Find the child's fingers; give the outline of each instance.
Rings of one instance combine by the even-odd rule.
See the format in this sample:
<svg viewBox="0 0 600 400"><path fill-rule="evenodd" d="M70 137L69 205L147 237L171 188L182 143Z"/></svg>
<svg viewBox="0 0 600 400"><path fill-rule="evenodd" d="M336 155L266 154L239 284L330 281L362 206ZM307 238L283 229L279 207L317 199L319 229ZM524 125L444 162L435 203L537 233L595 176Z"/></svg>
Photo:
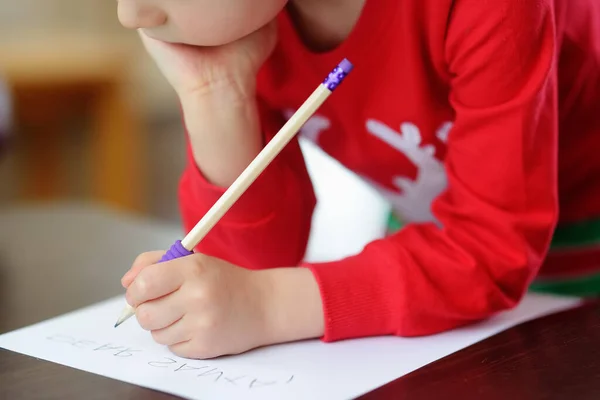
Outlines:
<svg viewBox="0 0 600 400"><path fill-rule="evenodd" d="M158 299L146 302L137 307L136 312L136 316L141 327L145 330L150 331L161 330L170 326L177 322L184 316L186 307L186 300L181 290Z"/></svg>
<svg viewBox="0 0 600 400"><path fill-rule="evenodd" d="M148 266L158 263L162 257L166 253L163 251L153 251L144 253L138 256L133 263L129 271L122 277L121 282L124 288L128 288L133 281L139 273L143 269Z"/></svg>
<svg viewBox="0 0 600 400"><path fill-rule="evenodd" d="M180 357L185 358L202 359L209 358L211 357L204 357L197 352L193 350L193 343L190 339L176 344L169 345L169 350L174 354Z"/></svg>
<svg viewBox="0 0 600 400"><path fill-rule="evenodd" d="M155 342L162 345L168 346L183 342L191 339L193 332L186 324L183 318L165 328L160 329L156 330L152 330L151 334Z"/></svg>
<svg viewBox="0 0 600 400"><path fill-rule="evenodd" d="M126 297L129 305L134 307L151 300L154 300L172 293L179 289L183 283L184 279L181 269L174 266L172 262L166 262L148 266L142 269L127 290Z"/></svg>

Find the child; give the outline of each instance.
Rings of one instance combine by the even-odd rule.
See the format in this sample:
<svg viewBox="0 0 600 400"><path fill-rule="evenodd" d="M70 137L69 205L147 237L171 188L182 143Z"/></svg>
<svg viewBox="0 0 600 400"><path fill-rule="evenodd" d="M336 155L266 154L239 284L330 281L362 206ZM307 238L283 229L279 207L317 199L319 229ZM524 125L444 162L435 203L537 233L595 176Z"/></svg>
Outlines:
<svg viewBox="0 0 600 400"><path fill-rule="evenodd" d="M597 295L600 264L600 116L600 3L594 0L504 0L491 3L479 0L234 0L216 2L208 0L119 0L119 15L123 25L140 30L144 44L180 97L189 140L189 163L181 181L180 200L186 229L190 230L282 125L287 115L301 104L332 67L345 56L355 64L354 72L316 114L325 123L309 135L323 150L380 189L394 204L395 232L366 246L359 254L329 263L303 263L315 198L298 143L292 141L196 249L196 255L157 265L162 252L142 254L123 278L129 304L137 307L137 320L159 342L183 357L204 358L243 352L263 345L314 338L330 341L382 335L414 336L432 334L474 322L515 306L532 284L547 290L586 295Z"/></svg>

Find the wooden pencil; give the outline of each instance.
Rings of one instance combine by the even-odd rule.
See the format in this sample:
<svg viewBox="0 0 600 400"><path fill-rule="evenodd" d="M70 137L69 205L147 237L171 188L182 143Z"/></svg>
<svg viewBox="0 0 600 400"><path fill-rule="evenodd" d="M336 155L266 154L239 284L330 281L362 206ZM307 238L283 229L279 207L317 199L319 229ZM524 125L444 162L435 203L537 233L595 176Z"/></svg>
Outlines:
<svg viewBox="0 0 600 400"><path fill-rule="evenodd" d="M224 215L289 142L316 111L322 105L353 69L353 65L345 58L331 71L327 77L315 90L273 138L268 143L204 216L186 236L182 241L177 241L160 261L163 262L193 254L193 250ZM114 326L117 327L136 313L135 309L127 304Z"/></svg>

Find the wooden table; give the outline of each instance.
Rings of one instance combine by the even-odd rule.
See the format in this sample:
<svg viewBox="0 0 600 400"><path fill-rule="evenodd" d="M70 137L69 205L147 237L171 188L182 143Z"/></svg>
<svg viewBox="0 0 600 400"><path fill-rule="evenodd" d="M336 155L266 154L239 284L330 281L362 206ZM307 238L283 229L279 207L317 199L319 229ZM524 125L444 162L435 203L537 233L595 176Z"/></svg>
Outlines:
<svg viewBox="0 0 600 400"><path fill-rule="evenodd" d="M90 197L124 209L143 211L143 164L144 144L139 112L131 97L131 66L136 56L137 47L130 41L119 38L102 38L73 33L68 35L62 34L50 34L38 37L6 39L0 42L0 77L7 82L13 95L15 128L23 144L23 185L20 191L23 200L52 200L63 197L68 191L65 177L67 170L62 144L68 136L68 124L83 122L89 125L90 138L77 138L90 146L85 147L84 165L77 166L78 170L86 172L85 181L89 183Z"/></svg>
<svg viewBox="0 0 600 400"><path fill-rule="evenodd" d="M64 209L16 210L0 215L0 228L20 222L20 228L9 234L4 229L0 229L0 333L5 332L88 305L121 293L118 280L135 255L150 248L166 248L179 233L177 228L150 223L100 209L81 207L71 207ZM539 399L560 400L570 398L580 400L600 398L600 304L589 304L584 307L553 315L518 326L420 369L365 396L366 400L397 399L491 399L532 400ZM0 350L0 399L171 399L175 397L55 364ZM80 243L72 239L82 235L83 228L92 225L97 228L92 242ZM45 252L47 260L43 262L23 243L25 237L39 244L38 253ZM33 222L41 220L47 232L32 230ZM96 247L93 241L102 239L106 244L104 250ZM120 242L124 236L134 240L125 247ZM108 252L114 263L105 264L104 252ZM58 228L53 236L49 233ZM81 250L68 252L74 248Z"/></svg>

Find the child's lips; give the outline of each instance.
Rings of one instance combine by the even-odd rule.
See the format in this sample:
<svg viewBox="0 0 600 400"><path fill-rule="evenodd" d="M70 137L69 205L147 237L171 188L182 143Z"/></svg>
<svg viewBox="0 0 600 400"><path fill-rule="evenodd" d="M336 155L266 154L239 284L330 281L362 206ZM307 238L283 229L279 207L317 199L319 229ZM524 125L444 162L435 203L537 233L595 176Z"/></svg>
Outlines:
<svg viewBox="0 0 600 400"><path fill-rule="evenodd" d="M146 36L152 39L168 44L197 46L197 44L188 42L180 39L179 35L173 34L168 31L166 27L159 27L161 28L140 29Z"/></svg>
<svg viewBox="0 0 600 400"><path fill-rule="evenodd" d="M147 29L149 28L141 28L140 31L148 37L155 40L167 43L174 43L174 41L168 39L170 38L166 37L166 35L162 34L156 30L158 29L153 28Z"/></svg>

